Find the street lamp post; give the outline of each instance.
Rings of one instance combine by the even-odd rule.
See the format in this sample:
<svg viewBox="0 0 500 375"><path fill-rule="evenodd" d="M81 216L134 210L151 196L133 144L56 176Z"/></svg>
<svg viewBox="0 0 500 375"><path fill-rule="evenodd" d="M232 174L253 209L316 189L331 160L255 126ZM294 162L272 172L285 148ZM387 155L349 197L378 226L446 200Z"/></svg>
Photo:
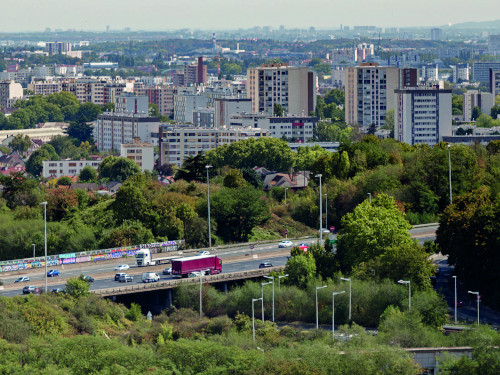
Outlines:
<svg viewBox="0 0 500 375"><path fill-rule="evenodd" d="M367 193L367 194L369 198L369 202L371 205L371 193Z"/></svg>
<svg viewBox="0 0 500 375"><path fill-rule="evenodd" d="M347 281L349 282L349 322L351 322L351 312L352 290L351 288L352 282L351 278L340 278L340 280Z"/></svg>
<svg viewBox="0 0 500 375"><path fill-rule="evenodd" d="M46 294L48 290L47 285L47 223L46 214L47 202L45 201L39 204L44 206L44 235L45 255L44 259L45 269L45 292Z"/></svg>
<svg viewBox="0 0 500 375"><path fill-rule="evenodd" d="M199 300L199 309L200 319L202 316L202 274L200 274L200 283Z"/></svg>
<svg viewBox="0 0 500 375"><path fill-rule="evenodd" d="M316 311L316 328L317 330L319 329L319 325L318 308L318 290L321 289L328 287L325 284L324 286L316 287L315 289L316 295L315 293Z"/></svg>
<svg viewBox="0 0 500 375"><path fill-rule="evenodd" d="M454 279L454 316L454 321L456 325L457 323L457 275L456 277L455 275L451 277Z"/></svg>
<svg viewBox="0 0 500 375"><path fill-rule="evenodd" d="M284 188L285 192L285 207L287 203L287 192L288 188Z"/></svg>
<svg viewBox="0 0 500 375"><path fill-rule="evenodd" d="M333 292L332 295L332 341L334 341L334 308L335 304L334 303L334 299L335 295L337 295L345 293L345 291L340 291L342 292Z"/></svg>
<svg viewBox="0 0 500 375"><path fill-rule="evenodd" d="M318 177L319 179L319 223L320 239L320 243L322 240L322 185L321 180L322 174L318 174L314 177Z"/></svg>
<svg viewBox="0 0 500 375"><path fill-rule="evenodd" d="M328 207L327 202L327 194L325 194L325 228L328 229L327 216L327 211Z"/></svg>
<svg viewBox="0 0 500 375"><path fill-rule="evenodd" d="M451 172L451 153L450 148L451 150L451 144L448 144L449 168L449 190L450 200L450 204L452 204L452 189Z"/></svg>
<svg viewBox="0 0 500 375"><path fill-rule="evenodd" d="M409 280L399 280L398 283L403 284L408 284L409 290L409 312L411 312L411 281Z"/></svg>
<svg viewBox="0 0 500 375"><path fill-rule="evenodd" d="M252 327L253 337L253 341L255 341L255 313L254 302L261 300L263 298L258 298L256 299L252 299Z"/></svg>
<svg viewBox="0 0 500 375"><path fill-rule="evenodd" d="M264 309L263 288L264 286L273 283L271 282L262 282L261 285L261 292L262 314L262 322L264 322L265 321L264 316Z"/></svg>
<svg viewBox="0 0 500 375"><path fill-rule="evenodd" d="M479 308L480 300L480 296L478 291L474 292L472 291L468 291L469 294L473 294L477 296L477 324L479 327Z"/></svg>
<svg viewBox="0 0 500 375"><path fill-rule="evenodd" d="M272 282L272 320L274 323L275 319L275 301L274 284L274 276L264 276L264 278L270 279L272 280L271 284Z"/></svg>
<svg viewBox="0 0 500 375"><path fill-rule="evenodd" d="M280 290L280 282L281 278L288 277L288 274L284 274L286 275L279 275L278 278L278 287Z"/></svg>
<svg viewBox="0 0 500 375"><path fill-rule="evenodd" d="M205 168L206 168L207 178L207 197L208 203L207 201L208 217L208 221L209 241L209 247L211 250L211 231L210 212L210 197L209 192L210 194L209 187L209 169L213 167L209 165L206 165Z"/></svg>
<svg viewBox="0 0 500 375"><path fill-rule="evenodd" d="M33 248L33 258L35 258L35 244L32 244Z"/></svg>

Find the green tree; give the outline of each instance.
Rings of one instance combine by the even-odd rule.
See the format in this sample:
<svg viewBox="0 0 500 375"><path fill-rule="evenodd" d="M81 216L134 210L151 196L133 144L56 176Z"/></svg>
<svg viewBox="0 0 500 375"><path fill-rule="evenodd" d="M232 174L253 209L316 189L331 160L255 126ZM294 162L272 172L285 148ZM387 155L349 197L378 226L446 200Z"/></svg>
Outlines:
<svg viewBox="0 0 500 375"><path fill-rule="evenodd" d="M232 188L239 188L244 187L247 183L243 176L243 174L241 170L237 169L231 169L225 174L223 182L225 187Z"/></svg>
<svg viewBox="0 0 500 375"><path fill-rule="evenodd" d="M60 160L53 146L49 144L45 144L39 149L33 152L30 157L26 163L26 171L36 177L40 176L42 172L43 166L42 161L47 160Z"/></svg>
<svg viewBox="0 0 500 375"><path fill-rule="evenodd" d="M71 278L67 280L65 287L66 292L70 295L75 298L79 298L85 296L89 294L90 284L79 277L74 277L76 278Z"/></svg>
<svg viewBox="0 0 500 375"><path fill-rule="evenodd" d="M336 257L343 272L349 272L352 268L361 263L377 257L385 252L387 248L396 245L411 244L412 240L408 231L411 227L401 211L397 207L393 198L381 193L373 200L371 204L366 200L355 208L353 212L344 216L341 221L341 225L342 229L338 237Z"/></svg>
<svg viewBox="0 0 500 375"><path fill-rule="evenodd" d="M41 193L38 182L31 178L26 177L23 172L14 172L8 176L0 175L0 184L3 185L3 192L2 196L6 201L7 207L13 209L18 206L36 206L41 197Z"/></svg>
<svg viewBox="0 0 500 375"><path fill-rule="evenodd" d="M77 122L71 122L66 131L69 137L74 138L81 142L87 142L93 143L93 128L91 124L86 121L79 121Z"/></svg>
<svg viewBox="0 0 500 375"><path fill-rule="evenodd" d="M108 156L101 162L98 168L100 178L109 178L110 180L123 182L129 178L135 175L140 173L140 167L133 161L124 157L120 157Z"/></svg>
<svg viewBox="0 0 500 375"><path fill-rule="evenodd" d="M9 147L14 151L16 151L22 154L24 154L28 149L32 142L28 135L17 134L12 140L9 144Z"/></svg>
<svg viewBox="0 0 500 375"><path fill-rule="evenodd" d="M256 190L252 187L246 187L237 189L223 188L214 193L210 198L212 217L217 222L217 234L229 241L246 241L251 233L253 228L267 220L269 217L269 211L267 203L262 197L262 193ZM206 215L206 202L202 202L198 211L200 215Z"/></svg>
<svg viewBox="0 0 500 375"><path fill-rule="evenodd" d="M282 105L278 103L275 103L273 108L273 112L274 116L279 117L285 116L284 115L285 111Z"/></svg>
<svg viewBox="0 0 500 375"><path fill-rule="evenodd" d="M389 130L393 132L394 132L394 109L391 109L386 112L384 126L383 124L382 129Z"/></svg>
<svg viewBox="0 0 500 375"><path fill-rule="evenodd" d="M97 180L97 172L94 168L90 166L85 166L81 171L79 175L79 181L82 182L87 183L96 182Z"/></svg>
<svg viewBox="0 0 500 375"><path fill-rule="evenodd" d="M313 280L316 275L316 265L315 261L313 257L308 255L298 255L290 258L287 262L285 269L285 273L289 275L287 278L287 283L294 285L300 288L306 288L308 281Z"/></svg>
<svg viewBox="0 0 500 375"><path fill-rule="evenodd" d="M480 107L476 106L473 109L472 113L471 118L473 121L477 120L480 115L482 114L481 109Z"/></svg>
<svg viewBox="0 0 500 375"><path fill-rule="evenodd" d="M193 181L206 182L207 171L206 166L210 164L207 158L204 153L200 153L194 156L190 156L185 159L180 169L177 170L175 177L176 180L181 179L189 182ZM209 176L213 177L215 173L213 169L209 169Z"/></svg>
<svg viewBox="0 0 500 375"><path fill-rule="evenodd" d="M67 176L61 176L57 181L57 185L59 186L63 185L64 186L71 186L72 182L73 182L71 178Z"/></svg>
<svg viewBox="0 0 500 375"><path fill-rule="evenodd" d="M335 103L337 106L346 104L345 103L345 93L343 90L337 89L332 89L325 94L324 99L325 104L328 104Z"/></svg>

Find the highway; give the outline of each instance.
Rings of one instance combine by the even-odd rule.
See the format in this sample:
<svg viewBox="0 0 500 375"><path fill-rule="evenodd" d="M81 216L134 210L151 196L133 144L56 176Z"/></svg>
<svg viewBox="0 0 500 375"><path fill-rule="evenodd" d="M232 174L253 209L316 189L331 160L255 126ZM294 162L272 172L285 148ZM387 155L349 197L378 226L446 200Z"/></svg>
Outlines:
<svg viewBox="0 0 500 375"><path fill-rule="evenodd" d="M170 266L167 265L142 267L135 266L135 258L122 258L120 259L78 264L74 264L52 267L60 271L60 276L47 278L49 291L55 288L63 288L67 278L76 277L82 274L91 276L96 280L90 285L90 290L106 289L116 287L120 285L125 286L125 284L114 280L114 275L119 272L124 272L134 277L134 281L126 284L142 283L141 276L143 272L156 272L161 276L161 280L167 280L173 277L169 275L162 275L162 270ZM279 240L273 243L255 244L254 250L250 250L249 244L242 244L213 251L210 253L221 257L223 261L223 273L229 273L257 269L261 262L269 261L275 266L284 266L290 253L290 248L283 249L278 247ZM44 289L44 269L10 272L0 275L4 283L4 288L0 291L0 295L8 296L21 295L23 286L31 285ZM437 226L419 226L409 231L413 237L421 242L434 239ZM187 250L183 252L174 252L168 255L177 256L186 256L195 255L198 250ZM293 240L294 245L301 243L314 243L318 239L311 238L300 240ZM128 264L130 269L123 271L115 271L114 267L121 264ZM31 281L19 283L13 283L20 276L29 276Z"/></svg>

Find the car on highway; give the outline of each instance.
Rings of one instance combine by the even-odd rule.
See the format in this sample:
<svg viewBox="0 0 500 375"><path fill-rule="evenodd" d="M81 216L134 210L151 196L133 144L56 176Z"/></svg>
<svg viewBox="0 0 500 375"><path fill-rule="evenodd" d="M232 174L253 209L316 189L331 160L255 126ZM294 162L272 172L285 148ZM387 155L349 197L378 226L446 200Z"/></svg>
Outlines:
<svg viewBox="0 0 500 375"><path fill-rule="evenodd" d="M189 278L194 277L201 277L203 275L202 272L196 271L194 271L188 274L188 276Z"/></svg>
<svg viewBox="0 0 500 375"><path fill-rule="evenodd" d="M162 272L163 275L171 275L172 273L172 268L171 267L164 269Z"/></svg>
<svg viewBox="0 0 500 375"><path fill-rule="evenodd" d="M280 247L278 248L281 248L292 247L293 245L292 241L286 240L284 240L280 242L278 246Z"/></svg>
<svg viewBox="0 0 500 375"><path fill-rule="evenodd" d="M28 294L32 293L35 294L39 294L41 293L41 289L34 286L25 286L22 291L23 291L23 294Z"/></svg>
<svg viewBox="0 0 500 375"><path fill-rule="evenodd" d="M80 278L81 280L89 282L94 282L94 278L90 276L86 275L81 275Z"/></svg>
<svg viewBox="0 0 500 375"><path fill-rule="evenodd" d="M210 252L208 251L200 251L195 255L198 256L210 255Z"/></svg>
<svg viewBox="0 0 500 375"><path fill-rule="evenodd" d="M121 264L123 265L119 265L114 268L115 271L121 271L128 270L130 268L128 264Z"/></svg>
<svg viewBox="0 0 500 375"><path fill-rule="evenodd" d="M52 269L47 272L47 277L53 277L58 276L60 275L60 271L56 269Z"/></svg>
<svg viewBox="0 0 500 375"><path fill-rule="evenodd" d="M121 276L124 275L126 275L126 273L116 273L114 277L114 281L119 281Z"/></svg>
<svg viewBox="0 0 500 375"><path fill-rule="evenodd" d="M57 294L65 293L65 290L61 288L55 288L51 290L52 293Z"/></svg>
<svg viewBox="0 0 500 375"><path fill-rule="evenodd" d="M130 275L126 274L122 274L119 279L119 282L133 282L133 277Z"/></svg>
<svg viewBox="0 0 500 375"><path fill-rule="evenodd" d="M14 283L23 282L31 281L30 280L30 278L26 276L22 276L24 277L20 277L14 281Z"/></svg>
<svg viewBox="0 0 500 375"><path fill-rule="evenodd" d="M262 268L268 268L273 267L272 263L270 262L263 262L259 264L259 269Z"/></svg>
<svg viewBox="0 0 500 375"><path fill-rule="evenodd" d="M456 303L456 307L458 308L462 308L463 306L463 302L461 301L457 301Z"/></svg>

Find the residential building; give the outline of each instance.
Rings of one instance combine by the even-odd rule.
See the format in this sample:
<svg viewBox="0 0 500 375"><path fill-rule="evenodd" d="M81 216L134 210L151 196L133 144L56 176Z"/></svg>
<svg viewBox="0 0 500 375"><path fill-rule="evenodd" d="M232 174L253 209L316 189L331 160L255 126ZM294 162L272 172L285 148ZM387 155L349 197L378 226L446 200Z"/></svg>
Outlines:
<svg viewBox="0 0 500 375"><path fill-rule="evenodd" d="M490 73L490 91L495 99L496 95L500 95L500 70L494 71L492 70Z"/></svg>
<svg viewBox="0 0 500 375"><path fill-rule="evenodd" d="M214 127L215 108L199 108L194 111L193 112L193 125L197 127Z"/></svg>
<svg viewBox="0 0 500 375"><path fill-rule="evenodd" d="M490 84L490 71L496 71L500 70L500 62L474 62L472 70L473 74L472 75L472 79L477 82L480 82L484 84Z"/></svg>
<svg viewBox="0 0 500 375"><path fill-rule="evenodd" d="M344 68L337 67L334 69L332 69L331 82L333 87L341 89L344 89L345 85L345 72Z"/></svg>
<svg viewBox="0 0 500 375"><path fill-rule="evenodd" d="M62 86L61 82L57 81L47 80L41 79L33 80L33 81L27 85L27 89L33 92L34 95L43 95L43 96L55 93L58 93L62 91Z"/></svg>
<svg viewBox="0 0 500 375"><path fill-rule="evenodd" d="M269 132L269 136L276 138L285 138L293 142L305 143L312 139L314 130L319 120L318 117L305 116L305 117L294 116L280 117L269 116L261 114L240 114L230 116L230 126L236 127L237 126L245 128L257 128Z"/></svg>
<svg viewBox="0 0 500 375"><path fill-rule="evenodd" d="M6 108L4 109L12 108L13 104L19 99L23 99L23 90L22 85L11 80L9 81L0 81L0 108Z"/></svg>
<svg viewBox="0 0 500 375"><path fill-rule="evenodd" d="M148 97L148 101L158 106L159 111L162 116L172 116L174 112L174 95L177 94L177 88L171 85L169 86L158 86L146 87L138 88L133 91L139 95L144 95Z"/></svg>
<svg viewBox="0 0 500 375"><path fill-rule="evenodd" d="M252 103L251 99L235 98L221 98L219 99L215 99L215 126L220 127L230 124L230 116L235 114L252 113Z"/></svg>
<svg viewBox="0 0 500 375"><path fill-rule="evenodd" d="M147 96L143 96L135 95L132 93L124 93L115 98L115 112L119 113L148 114L149 112L149 104Z"/></svg>
<svg viewBox="0 0 500 375"><path fill-rule="evenodd" d="M489 115L494 104L494 98L492 93L477 91L479 90L468 90L463 96L463 121L472 121L472 114L475 107L479 107L482 113L485 113Z"/></svg>
<svg viewBox="0 0 500 375"><path fill-rule="evenodd" d="M205 152L223 145L251 138L267 137L268 133L264 130L238 127L210 128L196 128L192 126L164 125L160 129L160 165L167 164L174 164L180 167L185 159L190 156L194 156L201 152Z"/></svg>
<svg viewBox="0 0 500 375"><path fill-rule="evenodd" d="M452 135L451 98L452 94L452 90L444 90L428 88L412 88L410 89L399 89L395 90L397 104L395 111L395 125L394 136L396 140L407 143L411 145L418 144L426 144L433 145L442 141L443 137Z"/></svg>
<svg viewBox="0 0 500 375"><path fill-rule="evenodd" d="M424 81L438 81L439 77L439 72L438 65L436 64L427 64L422 66L421 71L421 76Z"/></svg>
<svg viewBox="0 0 500 375"><path fill-rule="evenodd" d="M203 64L203 57L198 57L197 63L193 64L189 64L185 66L184 71L184 85L190 85L207 84L207 66Z"/></svg>
<svg viewBox="0 0 500 375"><path fill-rule="evenodd" d="M307 115L315 109L316 101L316 76L314 72L309 71L308 67L298 67L290 66L286 63L280 63L278 64L264 64L257 68L251 68L247 70L247 97L252 100L252 113L258 113L273 114L275 104L280 104L287 114Z"/></svg>
<svg viewBox="0 0 500 375"><path fill-rule="evenodd" d="M400 72L399 68L393 67L381 67L375 63L364 63L357 67L350 67L346 68L345 95L345 113L346 123L351 124L356 124L367 127L373 124L379 127L385 123L385 116L387 111L395 108L396 104L394 90L400 88Z"/></svg>
<svg viewBox="0 0 500 375"><path fill-rule="evenodd" d="M193 123L193 113L197 108L202 107L208 107L208 97L196 94L183 93L179 93L174 96L174 120L178 122L185 123Z"/></svg>
<svg viewBox="0 0 500 375"><path fill-rule="evenodd" d="M500 55L500 35L489 35L488 40L488 53L492 55Z"/></svg>
<svg viewBox="0 0 500 375"><path fill-rule="evenodd" d="M469 79L469 66L467 63L459 64L458 64L453 67L453 74L452 79L453 83L457 83L470 80Z"/></svg>
<svg viewBox="0 0 500 375"><path fill-rule="evenodd" d="M45 48L47 52L52 55L55 54L62 54L62 53L71 51L71 43L65 42L46 42L45 44Z"/></svg>
<svg viewBox="0 0 500 375"><path fill-rule="evenodd" d="M42 161L43 166L42 173L42 177L45 178L53 177L58 178L64 176L78 176L83 168L89 166L97 170L99 165L102 161L102 158L96 158L92 160L71 160L69 159L56 161L52 161L46 160Z"/></svg>
<svg viewBox="0 0 500 375"><path fill-rule="evenodd" d="M442 29L438 28L432 28L430 32L430 39L433 41L441 41L442 39Z"/></svg>
<svg viewBox="0 0 500 375"><path fill-rule="evenodd" d="M83 63L83 68L86 70L94 70L107 69L114 70L118 69L118 63L114 62L91 62L87 63Z"/></svg>
<svg viewBox="0 0 500 375"><path fill-rule="evenodd" d="M132 160L140 167L142 172L147 171L145 170L153 171L154 165L154 146L148 143L142 142L140 138L134 137L131 143L125 143L121 145L120 152L120 156Z"/></svg>

